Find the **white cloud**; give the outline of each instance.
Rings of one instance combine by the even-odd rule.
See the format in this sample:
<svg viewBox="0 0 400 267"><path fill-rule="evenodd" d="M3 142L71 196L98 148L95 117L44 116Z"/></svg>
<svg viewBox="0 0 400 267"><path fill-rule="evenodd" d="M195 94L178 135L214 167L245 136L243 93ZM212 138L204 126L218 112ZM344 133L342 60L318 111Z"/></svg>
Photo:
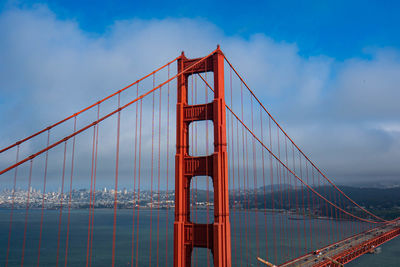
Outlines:
<svg viewBox="0 0 400 267"><path fill-rule="evenodd" d="M387 119L397 118L400 111L400 106L397 101L400 97L400 92L399 88L400 80L400 57L398 52L390 49L383 49L370 52L371 59L367 60L363 59L352 59L345 62L339 71L335 86L337 91L335 101L337 101L336 107L348 117L365 120L367 117L369 120L380 119Z"/></svg>
<svg viewBox="0 0 400 267"><path fill-rule="evenodd" d="M400 176L400 164L396 164L400 151L393 149L400 147L400 133L392 130L389 136L385 127L372 130L365 123L386 123L389 119L394 126L399 124L399 107L400 61L398 51L378 48L371 52L371 59L350 59L343 62L338 62L324 55L308 58L300 56L296 44L277 42L262 34L255 34L248 39L227 35L213 24L201 19L127 20L114 22L103 35L94 36L81 30L77 22L59 19L45 6L37 6L32 9L13 8L0 13L0 59L0 85L2 112L0 122L9 126L0 132L0 143L2 147L67 116L141 77L184 51L188 57L198 57L209 53L219 43L225 53L264 103L285 127L289 133L311 157L332 175L339 175L338 180L347 175L355 175L361 179L365 176L389 169L391 176ZM103 148L113 149L115 140L105 136ZM152 128L146 128L147 140ZM123 138L129 138L129 132L123 132ZM171 136L171 150L176 140ZM115 120L105 126L112 128ZM146 150L152 145L146 142ZM172 72L176 71L173 65Z"/></svg>

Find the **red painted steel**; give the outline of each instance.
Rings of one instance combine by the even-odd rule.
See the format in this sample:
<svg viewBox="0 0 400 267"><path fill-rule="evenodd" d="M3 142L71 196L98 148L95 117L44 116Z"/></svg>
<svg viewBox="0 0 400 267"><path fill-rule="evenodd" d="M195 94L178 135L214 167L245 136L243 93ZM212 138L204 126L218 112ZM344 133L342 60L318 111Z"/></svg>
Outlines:
<svg viewBox="0 0 400 267"><path fill-rule="evenodd" d="M191 255L194 247L201 247L210 249L213 254L214 266L219 267L231 266L231 241L229 217L228 176L227 151L226 124L224 86L224 57L219 47L214 53L192 68L187 68L202 59L188 59L182 54L178 61L178 74L187 69L178 77L177 90L177 121L175 170L175 211L174 234L174 267L191 266ZM195 176L211 176L214 187L214 224L197 224L190 221L190 181ZM203 157L196 157L189 155L189 123L201 120L212 120L214 127L214 153ZM188 77L193 74L203 72L214 72L214 102L201 105L188 105Z"/></svg>
<svg viewBox="0 0 400 267"><path fill-rule="evenodd" d="M400 235L400 228L397 228L375 237L339 254L332 257L332 259L342 264L345 264L361 256L366 253L370 252L376 248L384 243L389 241L394 238ZM313 266L316 267L331 267L340 266L336 263L332 262L332 260L327 260L323 262Z"/></svg>

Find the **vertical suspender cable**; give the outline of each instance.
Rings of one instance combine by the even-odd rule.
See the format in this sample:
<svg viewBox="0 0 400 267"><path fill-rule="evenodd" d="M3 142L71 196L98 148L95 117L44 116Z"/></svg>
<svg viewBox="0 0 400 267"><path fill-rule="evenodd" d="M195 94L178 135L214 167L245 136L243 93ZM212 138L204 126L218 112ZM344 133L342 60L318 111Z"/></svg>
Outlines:
<svg viewBox="0 0 400 267"><path fill-rule="evenodd" d="M197 205L198 201L198 178L196 175L195 180L195 223L198 223L198 209ZM195 130L195 155L198 155L198 124L194 124ZM198 103L197 96L197 76L195 76L194 93L195 93L194 104L196 104ZM195 266L198 267L198 250L196 250L195 257Z"/></svg>
<svg viewBox="0 0 400 267"><path fill-rule="evenodd" d="M96 186L97 174L97 170L98 140L99 130L100 124L97 124L95 128L96 128L95 147L94 168L93 188L92 209L91 219L90 236L89 267L91 267L93 256L92 258L93 245L94 225L94 209L96 197ZM99 120L100 112L100 103L98 104L97 115L97 120Z"/></svg>
<svg viewBox="0 0 400 267"><path fill-rule="evenodd" d="M339 229L338 216L338 211L336 207L334 207L335 215L335 220L336 230L335 232L336 240L335 242L339 241L340 237ZM333 196L333 203L337 204L336 198L336 194L334 193L336 193L332 187L332 191L331 193Z"/></svg>
<svg viewBox="0 0 400 267"><path fill-rule="evenodd" d="M265 172L265 164L264 153L264 149L261 149L262 161L262 167L263 187L264 207L264 222L265 242L265 247L266 249L265 254L265 258L268 262L269 259L268 254L268 236L267 231L268 233L267 222L267 212L266 191ZM260 106L260 126L261 138L261 142L264 142L263 125L263 121L262 110Z"/></svg>
<svg viewBox="0 0 400 267"><path fill-rule="evenodd" d="M234 129L233 124L234 126L233 116L231 116L231 145L230 149L231 153L231 157L232 163L231 162L232 180L232 186L233 208L233 218L232 223L233 221L232 227L234 246L233 244L234 250L234 263L237 264L237 249L236 234L235 234L237 230L236 227L236 208L235 181L235 162L234 141ZM233 96L232 75L232 70L230 67L230 97L231 107L233 108Z"/></svg>
<svg viewBox="0 0 400 267"><path fill-rule="evenodd" d="M137 145L138 119L138 102L136 102L135 124L135 134L134 143L135 141L134 148L134 171L133 192L133 202L132 223L132 227L131 248L131 267L133 267L134 255L134 249L135 245L134 241L135 231L135 216L137 201L136 203L135 199L137 196L136 188L137 168ZM139 95L138 90L139 92L139 83L137 84L136 93L136 97L140 96Z"/></svg>
<svg viewBox="0 0 400 267"><path fill-rule="evenodd" d="M64 190L65 170L66 161L67 141L65 141L64 144L64 152L63 161L62 180L61 190L60 199L60 208L58 226L58 230L57 247L56 262L56 266L58 266L59 258L60 241L61 235L62 214L63 208L63 203L64 193L63 195Z"/></svg>
<svg viewBox="0 0 400 267"><path fill-rule="evenodd" d="M320 198L318 198L319 208L321 216L326 216L324 217L329 218L327 214L327 208L324 215L324 206L323 208L324 201L320 200ZM321 186L321 178L319 173L317 172L318 187L320 191L321 196L322 195L324 194L323 189ZM328 244L329 240L328 235L327 236L328 231L326 230L325 238L325 242L322 247ZM325 223L321 223L321 227L323 225L325 225ZM326 205L326 202L325 203Z"/></svg>
<svg viewBox="0 0 400 267"><path fill-rule="evenodd" d="M209 201L210 203L209 194L209 177L206 177L206 194L207 220L206 233L207 243L208 246L209 242L209 230L210 232L209 226L210 222L209 207ZM209 144L208 146L209 140L209 123L207 119L206 124L206 153L207 157L209 154ZM205 103L208 103L208 94L207 85L205 85ZM210 252L207 248L207 266L209 267L210 265ZM208 161L206 161L206 173L208 173ZM207 70L207 61L205 61L205 70ZM205 72L205 78L207 82L207 72ZM206 115L207 118L207 109L205 109Z"/></svg>
<svg viewBox="0 0 400 267"><path fill-rule="evenodd" d="M96 130L96 126L93 127L92 147L91 166L91 177L90 188L89 207L89 211L88 228L87 237L86 256L86 267L90 266L89 265L90 245L91 222L92 211L91 213L92 206L93 188L94 164L95 156Z"/></svg>
<svg viewBox="0 0 400 267"><path fill-rule="evenodd" d="M37 262L36 266L39 267L40 259L40 255L42 239L43 226L44 208L45 199L46 193L47 173L48 163L48 151L46 151L45 160L44 178L43 183L42 203L41 213L40 226L39 236L38 253ZM47 141L47 146L49 146L50 138L50 129L48 130Z"/></svg>
<svg viewBox="0 0 400 267"><path fill-rule="evenodd" d="M167 86L167 126L166 132L167 130L166 137L166 152L167 156L166 161L166 202L167 200L166 209L166 252L165 265L168 266L168 223L169 203L169 190L168 192L169 186L169 135L169 129L170 117L169 119L170 113L170 83L168 83ZM170 77L170 66L168 63L168 80Z"/></svg>
<svg viewBox="0 0 400 267"><path fill-rule="evenodd" d="M237 172L237 177L238 191L239 199L241 203L241 213L243 213L243 195L241 189L240 170L240 166L239 162L240 152L239 132L239 123L237 119L236 121L236 133L237 153L238 157ZM242 238L242 232L243 231L239 230L239 244L240 262L240 266L242 266L243 258L243 254L242 243L243 245ZM239 221L241 226L241 223L243 216L239 216Z"/></svg>
<svg viewBox="0 0 400 267"><path fill-rule="evenodd" d="M313 191L312 194L312 204L313 208L312 210L312 214L316 216L319 216L316 205L319 205L315 203L318 199L315 201L315 197ZM314 169L311 165L311 170L313 189L314 187L317 191L318 190L316 187L315 183L314 170ZM319 240L319 236L317 235L315 235L315 240L314 244L315 248L322 247L320 243L318 242ZM317 225L318 225L318 220L317 220L312 224L314 225L313 228L314 232L317 228L314 226ZM311 249L314 250L314 248Z"/></svg>
<svg viewBox="0 0 400 267"><path fill-rule="evenodd" d="M141 98L140 103L140 108L139 127L139 145L138 172L138 181L137 204L138 202L137 209L137 214L136 219L137 217L137 224L136 222L137 227L136 234L136 267L138 267L139 261L139 218L140 212L139 214L140 204L139 206L140 200L140 188L141 168L141 154L142 142L141 144L142 136L142 117L143 113L142 110L143 102Z"/></svg>
<svg viewBox="0 0 400 267"><path fill-rule="evenodd" d="M158 182L157 193L158 197L157 202L158 202L157 207L157 263L157 267L159 266L159 236L160 216L160 178L161 172L160 174L161 168L160 170L161 160L161 117L162 109L161 111L162 105L162 88L160 88L159 93L159 109L158 136Z"/></svg>
<svg viewBox="0 0 400 267"><path fill-rule="evenodd" d="M153 170L154 162L154 131L155 103L155 94L152 94L152 125L151 146L151 169L150 196L150 221L149 242L150 243L149 250L149 266L151 266L152 254L152 225L153 205L153 182L154 168ZM153 74L153 89L155 86L155 77Z"/></svg>
<svg viewBox="0 0 400 267"><path fill-rule="evenodd" d="M31 184L32 174L33 159L31 159L30 164L29 176L28 185L27 195L26 208L25 217L24 234L22 251L21 266L22 267L23 267L24 263L24 259L26 242L27 235L28 217L30 201Z"/></svg>
<svg viewBox="0 0 400 267"><path fill-rule="evenodd" d="M291 195L293 191L292 187L291 186L291 179L290 179L292 175L286 170L287 178L287 195L288 200L287 213L290 214L291 214L291 208L292 210L291 201ZM289 240L290 246L292 249L293 250L288 252L289 256L289 258L295 258L295 250L294 246L293 237L291 237L289 233L289 229L292 229L292 220L289 220L289 218L287 218L288 231L287 232L287 239ZM286 166L289 166L288 147L287 144L287 138L285 138L285 150ZM292 252L291 256L290 253L290 252Z"/></svg>
<svg viewBox="0 0 400 267"><path fill-rule="evenodd" d="M257 257L261 256L260 255L260 248L258 232L258 214L257 195L258 191L257 190L257 172L256 155L256 151L255 140L256 139L252 138L252 142L253 162L253 176L254 180L253 183L254 203L255 201L254 205L255 213L254 211L255 219L255 223L256 241ZM253 100L251 95L250 97L251 103L251 123L252 131L254 132L253 104ZM259 262L257 262L258 266Z"/></svg>
<svg viewBox="0 0 400 267"><path fill-rule="evenodd" d="M190 196L191 194L190 201L190 219L193 223L193 211L195 208L195 192L192 187L194 177L190 180L189 189L190 187L189 194ZM195 156L194 151L194 126L192 123L192 131L189 135L190 141L189 147L190 151L188 153L192 154L191 155L191 156ZM192 72L190 76L188 76L188 80L191 80L191 91L190 98L191 102L187 104L192 105L194 105L194 77ZM191 265L193 265L196 260L196 258L192 256L194 255L193 251L192 250ZM192 245L194 248L194 241L192 238ZM187 99L189 102L189 96L188 94Z"/></svg>
<svg viewBox="0 0 400 267"><path fill-rule="evenodd" d="M69 191L68 208L67 231L66 241L65 252L65 262L64 266L67 267L68 252L69 240L70 220L70 214L72 198L72 184L74 167L74 163L75 143L75 139L76 137L74 135L73 140L72 150L71 163L70 183ZM76 121L77 117L74 117L74 133L76 130Z"/></svg>
<svg viewBox="0 0 400 267"><path fill-rule="evenodd" d="M304 253L306 254L308 250L307 249L307 240L306 225L306 221L305 223L306 217L305 209L304 196L304 188L303 183L300 183L301 187L301 197L302 201L303 219L303 224L304 242ZM299 158L300 176L302 180L303 178L303 173L302 166L301 155L299 152Z"/></svg>
<svg viewBox="0 0 400 267"><path fill-rule="evenodd" d="M273 238L274 258L274 262L277 262L277 252L276 243L277 245L276 236L275 215L274 208L275 210L274 195L274 180L273 167L272 156L270 153L270 180L271 184L270 185L270 189L272 204L272 210ZM272 152L272 140L271 123L271 119L269 116L269 134L270 148Z"/></svg>
<svg viewBox="0 0 400 267"><path fill-rule="evenodd" d="M191 86L190 87L191 91L190 92L190 98L189 95L189 86L187 89L187 97L188 105L194 105L193 99L194 95L194 79L192 71L189 77L187 78L188 82ZM193 176L189 184L189 190L190 200L189 207L190 219L193 223L192 215L193 217L193 210L195 207L195 202L194 189L193 191L192 186ZM190 156L194 156L194 136L193 132L194 128L193 129L194 125L192 123L192 131L189 135L190 140L187 140L191 142L187 145L189 145L189 149L188 153L190 153ZM192 250L191 265L193 265L196 259L193 256L194 252ZM192 239L192 247L194 247L194 239ZM189 104L189 98L191 102ZM190 131L190 129L187 130Z"/></svg>
<svg viewBox="0 0 400 267"><path fill-rule="evenodd" d="M246 265L250 264L249 263L248 250L248 242L247 221L247 211L248 213L247 202L246 183L245 184L246 178L246 164L245 143L245 136L244 129L242 126L242 150L243 166L242 164L243 172L243 205L244 209L245 233L245 240L246 260ZM241 90L241 111L242 121L244 120L243 103L243 92L242 83L240 84Z"/></svg>
<svg viewBox="0 0 400 267"><path fill-rule="evenodd" d="M311 203L310 196L310 190L307 188L306 187L307 193L307 201L306 208L308 209L309 215L308 213L309 219L309 225L310 247L310 251L312 251L313 245L313 237L312 233L313 227L313 222L312 222L314 219L312 215ZM306 173L307 184L310 184L309 181L308 165L308 161L305 161Z"/></svg>
<svg viewBox="0 0 400 267"><path fill-rule="evenodd" d="M115 265L115 261L116 243L116 223L117 217L116 219L117 213L117 205L118 189L118 185L119 157L119 153L120 133L120 120L121 114L119 110L118 112L117 125L117 132L116 153L116 160L115 179L114 200L114 206L113 227L113 231L112 252L112 267L116 266ZM118 94L118 108L120 108L120 94Z"/></svg>
<svg viewBox="0 0 400 267"><path fill-rule="evenodd" d="M245 149L246 155L245 174L244 178L246 183L245 184L246 204L247 216L246 214L247 224L248 239L247 248L247 264L250 264L251 260L251 254L250 256L251 251L250 244L251 244L250 225L250 195L249 190L250 192L249 179L249 170L248 141L248 133L249 132L245 131Z"/></svg>
<svg viewBox="0 0 400 267"><path fill-rule="evenodd" d="M331 235L332 241L330 242L335 243L336 241L335 237L334 222L334 216L333 209L332 205L328 205L330 206L330 214L331 230ZM332 202L332 198L329 196L331 196L330 191L329 185L327 183L326 187L327 191L327 195L328 199Z"/></svg>
<svg viewBox="0 0 400 267"><path fill-rule="evenodd" d="M294 188L295 196L296 212L296 216L299 216L299 212L298 195L299 188L297 186L297 180L294 176ZM302 255L301 249L302 245L301 247L300 227L300 224L298 218L297 221L297 228L298 248L298 256ZM292 143L292 154L293 168L293 172L296 173L296 164L295 157L294 146Z"/></svg>
<svg viewBox="0 0 400 267"><path fill-rule="evenodd" d="M8 261L10 249L11 238L12 228L13 216L15 200L16 184L17 175L18 171L18 167L19 166L15 167L14 178L13 182L12 201L11 209L10 214L9 230L8 237L8 241L6 257L6 261L5 266L7 267L8 265ZM17 163L19 159L19 155L20 147L21 146L17 145L16 158L16 163Z"/></svg>
<svg viewBox="0 0 400 267"><path fill-rule="evenodd" d="M281 166L278 161L274 161L276 162L276 170L277 184L277 188L278 192L277 193L278 205L278 209L282 209L281 208L282 201L281 198L281 182L282 184L281 175ZM278 235L280 245L283 242L282 233L283 228L282 221L282 215L279 210L278 210L277 214L279 227L278 226L279 232L279 237ZM276 136L276 141L277 155L279 159L280 157L280 145L279 130L277 127ZM278 262L282 256L282 254L281 250L277 248L280 253L279 256L277 263Z"/></svg>

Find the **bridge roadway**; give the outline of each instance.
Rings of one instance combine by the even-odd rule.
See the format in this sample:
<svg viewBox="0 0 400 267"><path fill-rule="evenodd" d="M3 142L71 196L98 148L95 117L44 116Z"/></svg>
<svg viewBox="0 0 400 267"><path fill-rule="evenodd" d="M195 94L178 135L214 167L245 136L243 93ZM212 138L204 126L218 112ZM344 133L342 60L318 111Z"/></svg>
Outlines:
<svg viewBox="0 0 400 267"><path fill-rule="evenodd" d="M347 263L364 254L369 252L373 252L376 247L400 235L400 219L390 224L386 224L372 229L325 247L314 252L309 253L300 257L283 264L279 267L308 267L312 266L317 267L340 266L343 264Z"/></svg>

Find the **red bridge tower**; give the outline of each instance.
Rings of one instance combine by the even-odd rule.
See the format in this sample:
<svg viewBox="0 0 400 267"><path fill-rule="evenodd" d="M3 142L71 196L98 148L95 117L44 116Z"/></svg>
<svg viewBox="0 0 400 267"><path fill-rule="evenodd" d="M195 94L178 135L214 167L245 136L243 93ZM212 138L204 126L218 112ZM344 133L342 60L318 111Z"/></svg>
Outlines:
<svg viewBox="0 0 400 267"><path fill-rule="evenodd" d="M187 59L183 53L178 62L178 73L185 72L178 77L177 90L177 119L175 171L175 211L174 234L174 267L187 267L191 265L191 255L194 247L201 247L210 249L212 253L215 267L231 267L231 248L229 214L228 175L225 104L224 87L224 57L218 46L215 53L199 62L202 59ZM190 221L190 189L191 179L196 176L208 176L212 178L214 189L214 224L197 224ZM214 128L214 151L211 155L196 157L189 155L189 123L202 120L212 120ZM198 105L188 105L188 76L205 72L214 72L214 98L212 102Z"/></svg>

